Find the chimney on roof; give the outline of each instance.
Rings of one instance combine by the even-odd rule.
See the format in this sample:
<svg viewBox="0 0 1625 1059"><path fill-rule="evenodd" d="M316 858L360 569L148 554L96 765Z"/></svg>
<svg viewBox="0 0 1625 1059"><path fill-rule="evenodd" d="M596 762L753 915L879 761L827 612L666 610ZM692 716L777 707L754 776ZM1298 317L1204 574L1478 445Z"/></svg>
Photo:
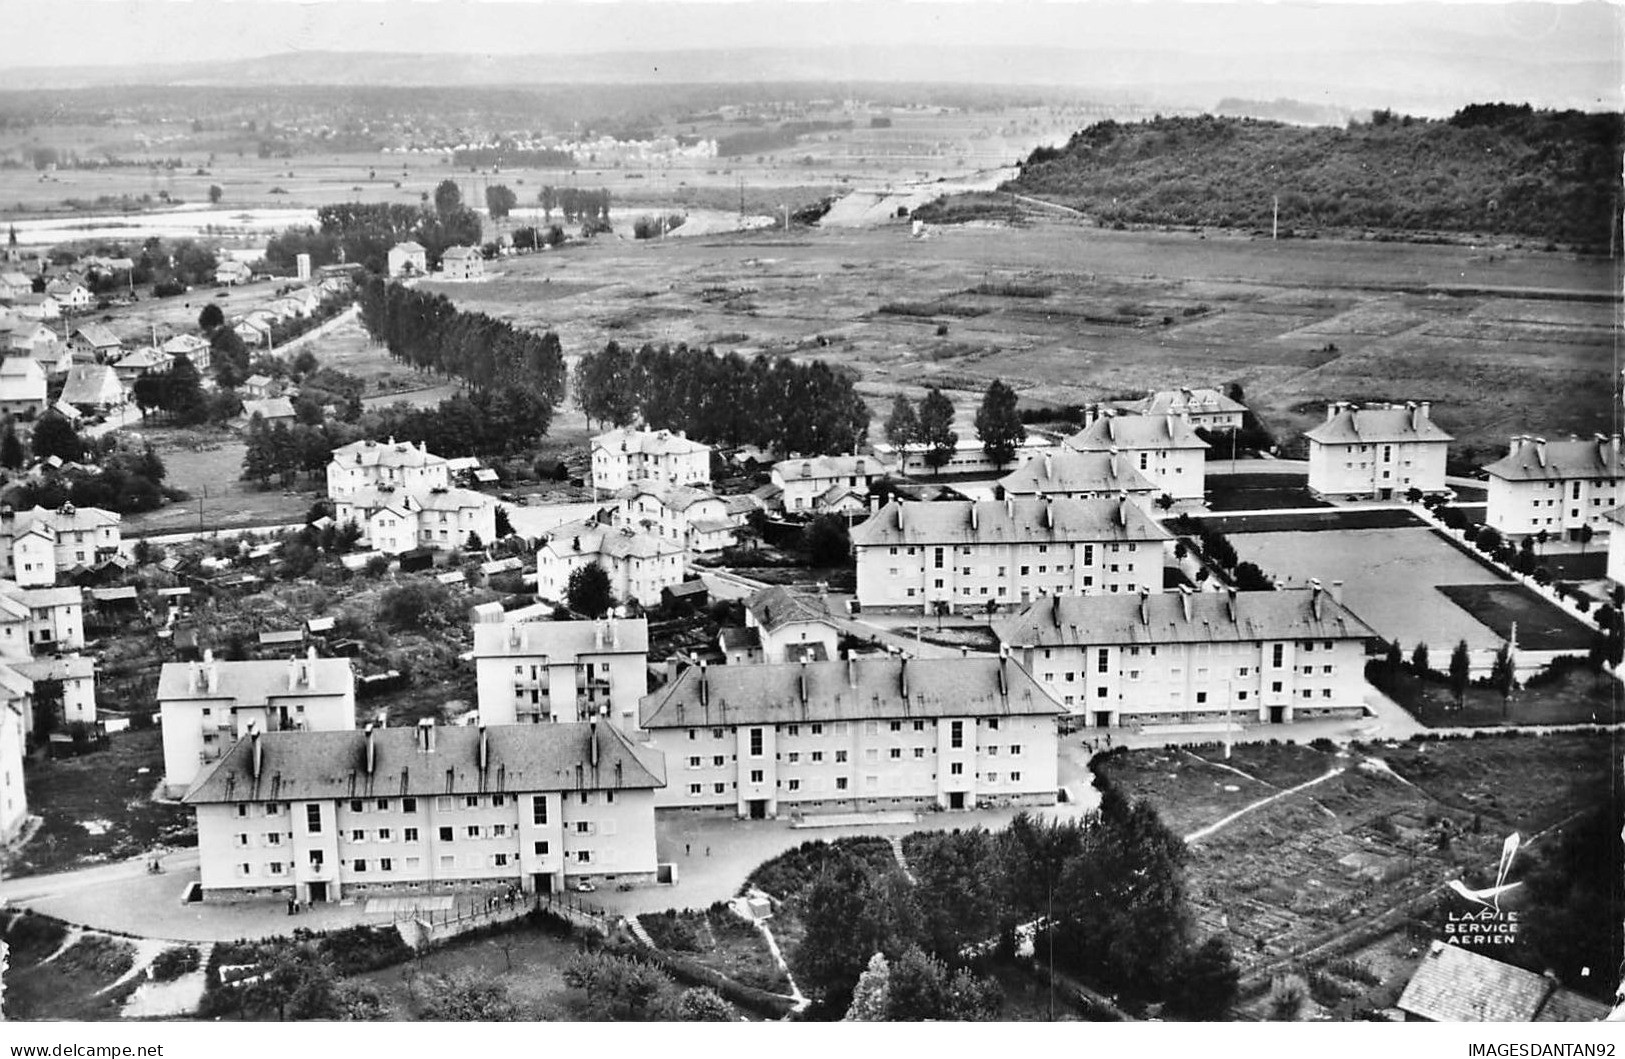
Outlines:
<svg viewBox="0 0 1625 1059"><path fill-rule="evenodd" d="M1045 528L1053 530L1055 524L1054 519L1053 498L1045 497L1044 500L1044 516L1043 514Z"/></svg>
<svg viewBox="0 0 1625 1059"><path fill-rule="evenodd" d="M1321 582L1317 579L1310 579L1311 593L1311 609L1313 617L1316 621L1320 621L1322 617L1322 605L1321 601L1322 589Z"/></svg>
<svg viewBox="0 0 1625 1059"><path fill-rule="evenodd" d="M484 773L487 769L489 760L488 749L488 731L485 725L481 724L478 729L477 764L480 772Z"/></svg>
<svg viewBox="0 0 1625 1059"><path fill-rule="evenodd" d="M1149 598L1150 594L1148 589L1142 586L1139 591L1140 613L1140 620L1142 625L1149 626Z"/></svg>
<svg viewBox="0 0 1625 1059"><path fill-rule="evenodd" d="M1002 653L997 665L996 669L998 688L1001 699L1008 696L1008 684L1006 667L1008 657L1007 653Z"/></svg>
<svg viewBox="0 0 1625 1059"><path fill-rule="evenodd" d="M1115 434L1115 421L1111 416L1106 416L1107 428L1107 438L1109 442L1115 443L1116 439Z"/></svg>
<svg viewBox="0 0 1625 1059"><path fill-rule="evenodd" d="M902 700L906 703L909 697L907 664L908 660L907 655L900 657L899 664L900 692Z"/></svg>
<svg viewBox="0 0 1625 1059"><path fill-rule="evenodd" d="M1053 599L1051 611L1053 626L1058 629L1061 627L1061 605L1060 594L1058 593Z"/></svg>
<svg viewBox="0 0 1625 1059"><path fill-rule="evenodd" d="M197 662L190 662L188 672L188 687L189 691L195 693L203 690L202 665Z"/></svg>
<svg viewBox="0 0 1625 1059"><path fill-rule="evenodd" d="M287 689L290 691L297 689L299 685L299 670L297 657L290 654L287 659L286 671Z"/></svg>
<svg viewBox="0 0 1625 1059"><path fill-rule="evenodd" d="M263 768L263 752L260 740L260 735L255 722L250 721L248 725L248 733L250 741L251 755L251 776L254 782L258 782L261 776Z"/></svg>
<svg viewBox="0 0 1625 1059"><path fill-rule="evenodd" d="M1120 473L1119 451L1116 446L1112 446L1109 451L1109 458L1108 462L1109 472L1109 476L1114 479L1118 477Z"/></svg>
<svg viewBox="0 0 1625 1059"><path fill-rule="evenodd" d="M904 503L898 500L897 505L897 529L901 534L905 529Z"/></svg>
<svg viewBox="0 0 1625 1059"><path fill-rule="evenodd" d="M1338 414L1341 410L1341 402L1334 402L1327 403L1326 418L1326 422L1331 422Z"/></svg>
<svg viewBox="0 0 1625 1059"><path fill-rule="evenodd" d="M849 651L847 659L847 678L849 687L853 688L857 688L857 679L856 660Z"/></svg>
<svg viewBox="0 0 1625 1059"><path fill-rule="evenodd" d="M1329 595L1333 603L1341 607L1343 603L1343 590L1344 582L1341 580L1334 580L1330 582Z"/></svg>
<svg viewBox="0 0 1625 1059"><path fill-rule="evenodd" d="M807 660L804 654L800 661L798 673L798 690L801 706L805 709L808 704Z"/></svg>
<svg viewBox="0 0 1625 1059"><path fill-rule="evenodd" d="M1620 434L1613 434L1609 440L1609 457L1606 462L1613 468L1617 470L1620 464L1621 452L1621 443L1622 439Z"/></svg>
<svg viewBox="0 0 1625 1059"><path fill-rule="evenodd" d="M1042 456L1043 462L1043 475L1046 481L1052 479L1053 473L1052 457L1050 453L1046 451Z"/></svg>
<svg viewBox="0 0 1625 1059"><path fill-rule="evenodd" d="M1116 522L1121 527L1126 528L1128 520L1127 511L1128 511L1129 501L1126 491L1120 491L1118 502L1115 513Z"/></svg>
<svg viewBox="0 0 1625 1059"><path fill-rule="evenodd" d="M1547 467L1546 440L1543 436L1534 438L1537 461L1542 468Z"/></svg>
<svg viewBox="0 0 1625 1059"><path fill-rule="evenodd" d="M1007 495L1005 499L1006 517L1013 520L1014 514L1014 497Z"/></svg>
<svg viewBox="0 0 1625 1059"><path fill-rule="evenodd" d="M1419 430L1430 422L1430 402L1424 401L1418 403L1417 425Z"/></svg>
<svg viewBox="0 0 1625 1059"><path fill-rule="evenodd" d="M599 747L598 714L595 710L589 717L589 760L591 768L596 772L599 766Z"/></svg>
<svg viewBox="0 0 1625 1059"><path fill-rule="evenodd" d="M218 688L218 663L212 655L212 649L205 649L202 670L203 689L213 694Z"/></svg>
<svg viewBox="0 0 1625 1059"><path fill-rule="evenodd" d="M369 722L365 728L365 772L370 777L374 774L376 761L375 750L374 725Z"/></svg>
<svg viewBox="0 0 1625 1059"><path fill-rule="evenodd" d="M1181 585L1179 595L1180 593L1181 608L1184 620L1188 623L1193 620L1192 603L1192 593L1189 586Z"/></svg>
<svg viewBox="0 0 1625 1059"><path fill-rule="evenodd" d="M974 534L978 529L978 504L974 501L972 501L969 508L969 520L970 528Z"/></svg>
<svg viewBox="0 0 1625 1059"><path fill-rule="evenodd" d="M1233 587L1227 588L1227 607L1229 620L1233 623L1238 622L1237 609L1237 590Z"/></svg>
<svg viewBox="0 0 1625 1059"><path fill-rule="evenodd" d="M968 646L961 645L961 658L968 658Z"/></svg>
<svg viewBox="0 0 1625 1059"><path fill-rule="evenodd" d="M709 696L707 665L706 660L702 659L698 663L699 683L699 700L702 707L708 706Z"/></svg>
<svg viewBox="0 0 1625 1059"><path fill-rule="evenodd" d="M423 753L433 753L435 748L435 721L431 718L424 718L419 720L417 727L416 741L418 752Z"/></svg>

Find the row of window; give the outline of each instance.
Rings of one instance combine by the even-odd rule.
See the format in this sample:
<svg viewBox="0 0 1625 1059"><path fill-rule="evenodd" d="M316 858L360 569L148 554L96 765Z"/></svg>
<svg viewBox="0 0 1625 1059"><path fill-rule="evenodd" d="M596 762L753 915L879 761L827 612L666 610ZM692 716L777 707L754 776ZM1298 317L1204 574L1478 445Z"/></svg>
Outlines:
<svg viewBox="0 0 1625 1059"><path fill-rule="evenodd" d="M976 773L975 777L980 783L997 784L1001 782L1018 783L1022 782L1022 771L1012 771L1007 774L1007 781L1001 781L999 772ZM799 778L776 780L775 787L794 793L803 791L803 780ZM737 789L737 783L726 783L718 782L711 785L712 795L724 795L730 790ZM849 777L839 776L834 778L833 789L837 791L851 790ZM878 775L871 774L864 777L865 790L878 790L880 779ZM688 796L699 797L704 795L704 783L689 783ZM956 762L950 766L950 775L963 777L964 773L963 763ZM766 781L760 769L751 773L750 783L759 785ZM934 781L938 778L934 773L930 779Z"/></svg>
<svg viewBox="0 0 1625 1059"><path fill-rule="evenodd" d="M517 862L517 855L508 851L486 854L468 855L463 858L462 867L470 869L501 868ZM386 874L395 871L396 857L383 857L375 859L356 858L348 862L349 870L356 874ZM444 853L438 860L439 870L454 871L459 867L457 855ZM414 856L400 858L404 872L415 873L422 870L422 858ZM281 876L293 865L278 861L265 863L265 875ZM593 862L593 850L578 850L573 852L577 863L585 864ZM237 875L247 877L253 875L253 865L247 861L237 865ZM535 842L535 855L546 856L549 852L549 843L544 841ZM320 869L320 860L313 860L313 866Z"/></svg>
<svg viewBox="0 0 1625 1059"><path fill-rule="evenodd" d="M925 732L927 725L936 728L938 720L886 721L871 720L863 722L865 735L879 735L881 723L885 723L889 732L895 733L904 731L903 725L908 722L914 732ZM818 737L825 735L826 724L822 723L787 724L782 731L782 738L800 737L804 726L811 736ZM754 727L748 730L752 756L761 756L764 728ZM962 744L964 720L953 720L950 731L956 747ZM978 719L972 722L994 731L999 730L999 717ZM850 722L833 722L830 726L836 736L848 736ZM729 729L714 727L709 730L710 738L717 740L729 738ZM690 727L686 732L689 740L698 740L700 729Z"/></svg>
<svg viewBox="0 0 1625 1059"><path fill-rule="evenodd" d="M774 758L786 760L788 764L799 764L802 759L802 751L789 751ZM935 747L911 747L913 759L924 759L928 751L933 755L937 752ZM879 748L865 748L863 761L873 763L879 761ZM687 769L705 768L703 757L695 755L687 758ZM824 763L825 751L810 751L807 756L811 764ZM903 760L903 747L890 747L888 751L888 760ZM849 759L847 750L835 750L833 760L835 764L847 763ZM719 755L711 757L711 767L723 767L732 759ZM1000 752L997 744L981 747L981 752L994 757ZM1010 744L1009 749L1010 755L1019 755L1022 749L1020 744ZM955 747L963 749L962 739ZM756 770L752 774L757 776L761 770Z"/></svg>

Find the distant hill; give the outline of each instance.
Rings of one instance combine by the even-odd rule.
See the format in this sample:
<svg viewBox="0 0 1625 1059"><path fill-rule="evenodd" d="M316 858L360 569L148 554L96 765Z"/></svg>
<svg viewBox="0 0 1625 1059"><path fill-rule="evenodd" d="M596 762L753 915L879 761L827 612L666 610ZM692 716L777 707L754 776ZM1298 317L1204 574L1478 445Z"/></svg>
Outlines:
<svg viewBox="0 0 1625 1059"><path fill-rule="evenodd" d="M1620 195L1620 160L1625 142L1625 121L1621 115L1533 110L1526 106L1491 104L1467 106L1445 121L1427 121L1376 111L1371 123L1341 128L1306 128L1242 118L1162 118L1130 125L1105 121L1076 132L1064 148L1036 150L1006 189L1072 206L1104 222L1151 223L1268 228L1277 194L1283 229L1355 228L1496 234L1606 247Z"/></svg>

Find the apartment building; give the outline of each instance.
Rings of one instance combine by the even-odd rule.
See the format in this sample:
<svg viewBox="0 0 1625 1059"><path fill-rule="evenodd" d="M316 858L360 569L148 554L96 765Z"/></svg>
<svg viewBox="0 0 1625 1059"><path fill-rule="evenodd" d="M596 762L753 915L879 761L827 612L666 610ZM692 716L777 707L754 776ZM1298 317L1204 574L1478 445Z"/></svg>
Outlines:
<svg viewBox="0 0 1625 1059"><path fill-rule="evenodd" d="M595 489L613 492L633 483L656 482L678 485L710 484L711 447L689 440L682 432L637 430L629 428L618 428L592 439L592 484Z"/></svg>
<svg viewBox="0 0 1625 1059"><path fill-rule="evenodd" d="M612 591L618 600L633 600L648 608L659 604L662 590L682 583L685 553L681 545L628 527L609 526L594 519L558 526L536 553L538 595L554 601L564 601L571 572L589 563L597 563L608 575Z"/></svg>
<svg viewBox="0 0 1625 1059"><path fill-rule="evenodd" d="M573 723L604 715L625 732L636 729L638 704L648 690L648 624L644 618L585 621L509 621L474 624L473 631L480 722L490 726L533 723Z"/></svg>
<svg viewBox="0 0 1625 1059"><path fill-rule="evenodd" d="M1078 499L1111 498L1127 495L1147 509L1159 492L1148 478L1134 467L1134 461L1118 451L1082 451L1060 448L1035 456L996 483L995 495L999 500L1008 497L1042 497Z"/></svg>
<svg viewBox="0 0 1625 1059"><path fill-rule="evenodd" d="M1341 583L1327 591L1318 586L1284 591L1140 593L1136 596L1062 596L1036 602L1017 616L994 624L1003 650L1056 696L1069 713L1095 728L1173 723L1283 723L1314 718L1360 716L1364 711L1366 644L1378 634L1340 603Z"/></svg>
<svg viewBox="0 0 1625 1059"><path fill-rule="evenodd" d="M157 694L164 743L165 787L173 797L184 793L203 768L221 758L250 728L268 734L290 731L349 731L355 729L355 678L350 658L322 659L312 647L306 655L279 660L220 661L206 650L202 662L168 663L162 667Z"/></svg>
<svg viewBox="0 0 1625 1059"><path fill-rule="evenodd" d="M1413 487L1427 494L1445 490L1447 450L1453 438L1432 422L1429 402L1362 408L1342 401L1328 404L1326 420L1305 434L1309 444L1309 488L1322 495L1372 496L1382 500L1403 495Z"/></svg>
<svg viewBox="0 0 1625 1059"><path fill-rule="evenodd" d="M1133 593L1141 588L1162 589L1164 542L1172 538L1136 504L1126 499L1070 499L1007 497L1002 501L890 502L851 532L857 559L857 597L862 606L924 606L942 603L964 608L1025 603L1047 593Z"/></svg>
<svg viewBox="0 0 1625 1059"><path fill-rule="evenodd" d="M341 525L353 520L362 531L360 544L386 554L396 554L418 547L447 551L465 548L472 533L483 547L496 540L495 503L489 495L458 487L437 487L415 493L389 487L360 488L334 501L335 521Z"/></svg>
<svg viewBox="0 0 1625 1059"><path fill-rule="evenodd" d="M771 482L782 490L782 502L786 513L818 513L837 505L848 495L867 496L873 481L889 472L889 466L874 456L821 456L780 461L771 468Z"/></svg>
<svg viewBox="0 0 1625 1059"><path fill-rule="evenodd" d="M0 505L0 576L12 580L25 587L54 586L59 573L101 562L118 553L121 541L121 516L98 508L77 508L70 503L53 510L37 507L18 512Z"/></svg>
<svg viewBox="0 0 1625 1059"><path fill-rule="evenodd" d="M1109 409L1097 409L1092 413L1097 417L1063 442L1067 447L1082 452L1116 452L1127 459L1130 465L1149 480L1159 495L1165 493L1177 500L1200 500L1204 498L1206 450L1210 447L1197 434L1188 413L1169 412L1162 415L1120 415Z"/></svg>
<svg viewBox="0 0 1625 1059"><path fill-rule="evenodd" d="M1625 489L1620 488L1625 475L1620 436L1596 435L1592 441L1576 438L1547 442L1545 438L1514 436L1507 455L1484 468L1489 477L1486 523L1504 534L1530 535L1545 531L1552 536L1576 539L1583 526L1590 526L1594 532L1611 529L1607 514L1625 501Z"/></svg>
<svg viewBox="0 0 1625 1059"><path fill-rule="evenodd" d="M94 658L75 654L27 661L13 661L5 664L17 675L37 686L40 682L54 681L61 687L61 697L56 719L64 726L76 723L95 724L98 715L95 687L96 662ZM25 731L31 734L35 723L31 712L25 719Z"/></svg>
<svg viewBox="0 0 1625 1059"><path fill-rule="evenodd" d="M735 543L737 525L725 500L704 489L656 482L638 482L615 491L614 524L633 528L679 545L692 554L703 554L717 552Z"/></svg>
<svg viewBox="0 0 1625 1059"><path fill-rule="evenodd" d="M640 713L652 746L666 756L668 783L656 796L657 808L721 811L743 818L772 818L786 812L874 810L901 806L969 809L983 803L1044 805L1055 802L1059 702L1010 660L980 657L923 662L894 657L777 665L693 666L643 701Z"/></svg>
<svg viewBox="0 0 1625 1059"><path fill-rule="evenodd" d="M335 449L327 469L328 497L336 501L367 490L391 488L407 493L419 493L452 486L447 460L429 452L424 444L398 443L391 437L387 442L363 440Z"/></svg>
<svg viewBox="0 0 1625 1059"><path fill-rule="evenodd" d="M427 274L428 270L426 248L414 241L405 241L392 246L385 257L389 277L420 276Z"/></svg>
<svg viewBox="0 0 1625 1059"><path fill-rule="evenodd" d="M1174 415L1188 418L1193 428L1215 431L1240 430L1247 410L1246 406L1213 388L1184 388L1159 391L1126 406L1127 410L1146 416Z"/></svg>
<svg viewBox="0 0 1625 1059"><path fill-rule="evenodd" d="M1054 442L1041 436L1029 436L1018 445L1013 460L997 463L987 452L982 442L974 437L959 437L947 459L941 465L933 465L928 458L932 448L922 443L912 443L900 448L887 443L876 444L874 448L879 458L906 475L932 476L937 475L999 475L1013 465L1019 466L1032 457L1055 447Z"/></svg>
<svg viewBox="0 0 1625 1059"><path fill-rule="evenodd" d="M665 780L659 755L634 745L607 723L440 727L426 720L415 728L368 728L362 731L247 733L189 791L184 800L196 809L202 892L206 901L289 896L312 902L332 902L373 896L468 890L498 891L515 884L527 892L554 893L588 878L606 882L652 879L656 873L654 793Z"/></svg>

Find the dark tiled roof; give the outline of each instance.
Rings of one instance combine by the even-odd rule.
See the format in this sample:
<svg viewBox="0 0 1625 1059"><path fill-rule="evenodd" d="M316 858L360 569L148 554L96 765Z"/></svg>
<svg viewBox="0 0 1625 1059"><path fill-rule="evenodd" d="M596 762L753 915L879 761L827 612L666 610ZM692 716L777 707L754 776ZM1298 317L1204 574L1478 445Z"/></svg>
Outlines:
<svg viewBox="0 0 1625 1059"><path fill-rule="evenodd" d="M1003 643L1026 646L1090 644L1150 644L1370 638L1378 634L1322 590L1316 615L1313 589L1236 592L1233 617L1230 596L1227 592L1154 593L1142 598L1136 595L1060 595L1038 600L1014 617L995 623L995 631Z"/></svg>
<svg viewBox="0 0 1625 1059"><path fill-rule="evenodd" d="M488 753L486 769L478 769L479 727L436 726L433 752L418 751L418 732L411 727L374 730L374 770L366 773L366 731L279 732L260 735L261 767L258 783L252 773L253 739L238 739L214 768L200 776L184 799L191 805L225 802L392 796L427 796L590 789L646 789L664 786L664 760L657 752L635 747L609 723L596 724L600 760L595 771L590 762L591 725L584 723L494 726L487 729Z"/></svg>
<svg viewBox="0 0 1625 1059"><path fill-rule="evenodd" d="M1058 703L1019 666L1005 659L976 657L927 661L871 658L816 663L690 667L665 688L644 698L640 705L641 724L646 729L785 723L985 716L1052 715L1062 712Z"/></svg>
<svg viewBox="0 0 1625 1059"><path fill-rule="evenodd" d="M1020 497L997 501L890 502L851 532L854 545L909 545L1153 541L1167 539L1171 536L1132 502L1116 498L1052 498Z"/></svg>
<svg viewBox="0 0 1625 1059"><path fill-rule="evenodd" d="M1311 441L1331 444L1423 442L1449 442L1454 438L1438 427L1431 419L1427 411L1420 407L1393 406L1358 409L1346 406L1334 412L1327 420L1304 434Z"/></svg>
<svg viewBox="0 0 1625 1059"><path fill-rule="evenodd" d="M1434 942L1399 999L1397 1007L1409 1014L1435 1022L1597 1021L1608 1014L1607 1006L1561 988L1554 980L1448 943Z"/></svg>
<svg viewBox="0 0 1625 1059"><path fill-rule="evenodd" d="M1513 446L1507 455L1485 467L1485 472L1494 477L1514 481L1553 481L1576 478L1601 479L1625 477L1625 466L1620 447L1611 440L1600 439L1586 440L1574 438L1545 442L1525 437Z"/></svg>
<svg viewBox="0 0 1625 1059"><path fill-rule="evenodd" d="M1065 440L1066 446L1082 451L1099 451L1117 447L1123 449L1204 449L1210 446L1197 435L1190 421L1174 415L1106 415Z"/></svg>
<svg viewBox="0 0 1625 1059"><path fill-rule="evenodd" d="M770 632L794 622L832 622L832 615L826 598L794 592L782 586L773 586L758 591L748 598L746 606L760 626Z"/></svg>
<svg viewBox="0 0 1625 1059"><path fill-rule="evenodd" d="M1153 484L1133 466L1129 457L1104 451L1082 452L1064 448L1054 452L1035 455L997 483L1007 495L1020 496L1044 495L1059 496L1082 493L1115 495L1120 492L1143 493L1153 491Z"/></svg>

